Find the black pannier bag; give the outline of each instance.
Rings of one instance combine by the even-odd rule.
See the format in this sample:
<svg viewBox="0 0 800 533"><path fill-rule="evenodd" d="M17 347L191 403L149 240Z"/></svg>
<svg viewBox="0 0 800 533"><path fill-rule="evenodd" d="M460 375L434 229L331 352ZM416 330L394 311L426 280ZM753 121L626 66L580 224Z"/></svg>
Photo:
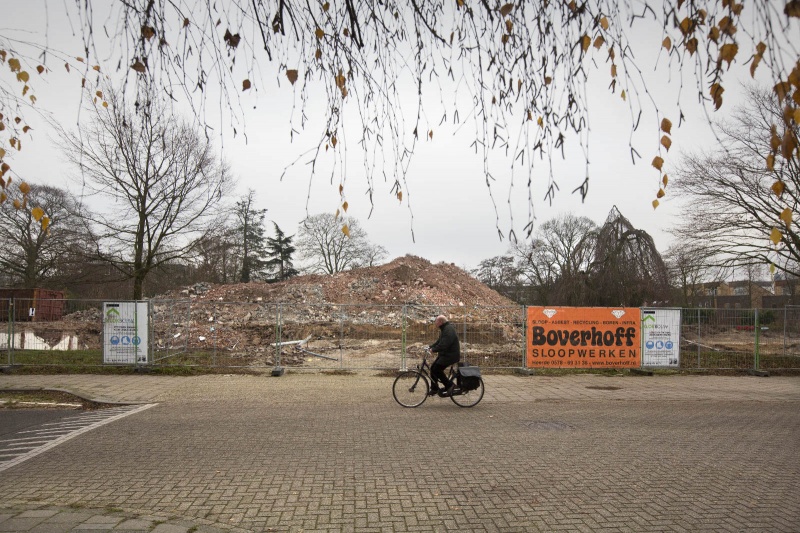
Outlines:
<svg viewBox="0 0 800 533"><path fill-rule="evenodd" d="M465 366L467 365L459 367L458 384L460 389L465 391L474 390L480 387L480 380L481 376L479 367L473 366Z"/></svg>

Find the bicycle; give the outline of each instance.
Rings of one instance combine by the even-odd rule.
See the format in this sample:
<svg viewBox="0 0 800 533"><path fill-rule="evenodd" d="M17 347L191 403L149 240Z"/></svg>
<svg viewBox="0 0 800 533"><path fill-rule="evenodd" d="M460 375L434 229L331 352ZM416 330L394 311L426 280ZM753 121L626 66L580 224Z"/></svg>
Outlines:
<svg viewBox="0 0 800 533"><path fill-rule="evenodd" d="M430 373L430 366L427 361L427 357L430 352L427 348L422 361L416 368L404 371L399 374L393 384L393 397L401 406L410 408L422 405L428 397L432 380ZM456 388L450 396L440 391L438 397L449 397L457 406L466 408L473 407L480 402L484 394L484 384L482 378L478 377L478 387L470 390L463 390L458 386L461 382L460 373L462 368L474 368L466 367L463 362L450 366L449 379L457 384Z"/></svg>

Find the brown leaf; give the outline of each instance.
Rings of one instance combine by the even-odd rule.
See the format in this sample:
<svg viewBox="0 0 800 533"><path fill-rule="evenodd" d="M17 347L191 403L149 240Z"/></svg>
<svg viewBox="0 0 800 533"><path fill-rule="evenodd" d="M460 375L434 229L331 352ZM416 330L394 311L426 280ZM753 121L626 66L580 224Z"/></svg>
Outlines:
<svg viewBox="0 0 800 533"><path fill-rule="evenodd" d="M315 35L318 40L321 40L324 36L325 35L323 30L321 28L317 27L315 31Z"/></svg>
<svg viewBox="0 0 800 533"><path fill-rule="evenodd" d="M665 195L665 190L664 192L663 188L660 188L657 194L657 198L663 198Z"/></svg>
<svg viewBox="0 0 800 533"><path fill-rule="evenodd" d="M785 190L785 185L783 181L776 181L771 187L771 189L776 196L781 197L783 193Z"/></svg>
<svg viewBox="0 0 800 533"><path fill-rule="evenodd" d="M514 8L513 4L509 3L504 5L500 8L500 12L501 16L505 17L509 15L513 9Z"/></svg>
<svg viewBox="0 0 800 533"><path fill-rule="evenodd" d="M40 74L41 74L45 71L45 67L41 65L40 65L36 67L37 72Z"/></svg>
<svg viewBox="0 0 800 533"><path fill-rule="evenodd" d="M346 201L342 204L342 208L344 212L347 212L349 205L347 201Z"/></svg>
<svg viewBox="0 0 800 533"><path fill-rule="evenodd" d="M779 229L777 228L772 228L770 235L770 239L773 244L777 246L779 243L781 239L781 233Z"/></svg>
<svg viewBox="0 0 800 533"><path fill-rule="evenodd" d="M791 0L786 3L784 9L784 13L789 17L800 17L800 0Z"/></svg>
<svg viewBox="0 0 800 533"><path fill-rule="evenodd" d="M600 19L600 24L604 31L609 29L609 24L608 20L605 16Z"/></svg>
<svg viewBox="0 0 800 533"><path fill-rule="evenodd" d="M341 230L344 235L349 238L350 234L348 226L346 224L342 226Z"/></svg>
<svg viewBox="0 0 800 533"><path fill-rule="evenodd" d="M652 203L653 209L655 209L659 206L660 202L656 199L657 200L653 200Z"/></svg>
<svg viewBox="0 0 800 533"><path fill-rule="evenodd" d="M20 192L24 195L26 195L30 193L30 186L25 182L21 182L19 186L19 188Z"/></svg>
<svg viewBox="0 0 800 533"><path fill-rule="evenodd" d="M720 33L718 27L714 26L710 29L708 38L715 43L718 42L719 36Z"/></svg>
<svg viewBox="0 0 800 533"><path fill-rule="evenodd" d="M730 43L722 46L720 50L720 57L719 62L723 61L727 61L729 69L731 63L737 54L738 52L738 45L734 43Z"/></svg>
<svg viewBox="0 0 800 533"><path fill-rule="evenodd" d="M286 75L291 84L294 85L298 78L298 70L294 69L290 69L286 71Z"/></svg>
<svg viewBox="0 0 800 533"><path fill-rule="evenodd" d="M42 208L37 206L31 210L31 214L33 218L37 221L40 221L43 216L44 216L44 212Z"/></svg>
<svg viewBox="0 0 800 533"><path fill-rule="evenodd" d="M670 138L666 135L663 135L661 139L661 145L664 146L667 151L669 151L672 142Z"/></svg>
<svg viewBox="0 0 800 533"><path fill-rule="evenodd" d="M141 73L145 73L146 69L145 65L140 61L137 59L131 67L131 68L137 72Z"/></svg>
<svg viewBox="0 0 800 533"><path fill-rule="evenodd" d="M774 170L775 157L774 154L769 154L766 159L766 164L767 170L772 171Z"/></svg>
<svg viewBox="0 0 800 533"><path fill-rule="evenodd" d="M652 164L652 166L661 171L664 161L660 156L656 156L653 160L651 164Z"/></svg>
<svg viewBox="0 0 800 533"><path fill-rule="evenodd" d="M666 118L663 118L661 122L661 130L668 134L671 134L671 128L672 124L670 120Z"/></svg>
<svg viewBox="0 0 800 533"><path fill-rule="evenodd" d="M793 211L789 208L785 208L781 213L779 218L783 221L787 228L789 228L791 224L793 216Z"/></svg>
<svg viewBox="0 0 800 533"><path fill-rule="evenodd" d="M233 48L237 48L241 38L239 34L230 34L230 30L226 30L223 38L229 47Z"/></svg>
<svg viewBox="0 0 800 533"><path fill-rule="evenodd" d="M714 103L715 107L717 110L721 107L723 99L722 98L722 93L724 92L724 88L718 83L713 83L710 89L710 94Z"/></svg>
<svg viewBox="0 0 800 533"><path fill-rule="evenodd" d="M759 42L756 48L757 52L754 56L751 65L750 69L751 77L754 77L755 72L763 57L763 55L766 50L766 46L763 42Z"/></svg>
<svg viewBox="0 0 800 533"><path fill-rule="evenodd" d="M589 36L587 35L583 35L580 40L581 48L584 52L587 51L591 44L591 40Z"/></svg>
<svg viewBox="0 0 800 533"><path fill-rule="evenodd" d="M783 102L783 100L787 97L791 90L791 84L788 82L782 82L774 85L774 91L778 98L779 102Z"/></svg>
<svg viewBox="0 0 800 533"><path fill-rule="evenodd" d="M155 29L149 26L142 26L141 30L141 34L144 39L149 40L156 35Z"/></svg>
<svg viewBox="0 0 800 533"><path fill-rule="evenodd" d="M669 51L671 50L672 45L671 40L669 36L667 36L662 42L662 47L665 48Z"/></svg>
<svg viewBox="0 0 800 533"><path fill-rule="evenodd" d="M245 79L244 81L243 79L243 89L241 90L245 91L249 90L251 87L251 83L249 79Z"/></svg>
<svg viewBox="0 0 800 533"><path fill-rule="evenodd" d="M797 140L795 134L790 127L785 130L784 136L781 147L781 153L786 160L790 160L792 157L797 146Z"/></svg>
<svg viewBox="0 0 800 533"><path fill-rule="evenodd" d="M664 186L665 188L668 184L669 180L667 175L665 173L662 179L663 188Z"/></svg>
<svg viewBox="0 0 800 533"><path fill-rule="evenodd" d="M697 51L698 46L698 42L697 38L690 38L686 43L686 48L689 52L691 56L692 55Z"/></svg>
<svg viewBox="0 0 800 533"><path fill-rule="evenodd" d="M597 36L593 44L594 47L599 50L603 45L605 42L604 38L601 36Z"/></svg>

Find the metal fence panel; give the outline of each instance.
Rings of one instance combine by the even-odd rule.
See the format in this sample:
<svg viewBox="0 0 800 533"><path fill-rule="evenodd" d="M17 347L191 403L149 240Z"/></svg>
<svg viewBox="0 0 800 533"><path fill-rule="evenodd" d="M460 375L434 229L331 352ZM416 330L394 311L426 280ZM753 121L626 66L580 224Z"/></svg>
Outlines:
<svg viewBox="0 0 800 533"><path fill-rule="evenodd" d="M414 365L439 334L432 321L438 314L445 314L455 326L462 344L462 361L489 369L525 368L525 307L468 307L464 306L292 304L193 300L151 300L150 365L163 366L235 367L262 370L278 367L315 370L396 370ZM737 370L800 369L800 306L777 309L682 309L680 369ZM103 366L102 341L103 331L102 300L41 300L37 305L58 312L58 316L37 314L34 320L15 312L16 301L4 299L0 303L0 365L71 366Z"/></svg>

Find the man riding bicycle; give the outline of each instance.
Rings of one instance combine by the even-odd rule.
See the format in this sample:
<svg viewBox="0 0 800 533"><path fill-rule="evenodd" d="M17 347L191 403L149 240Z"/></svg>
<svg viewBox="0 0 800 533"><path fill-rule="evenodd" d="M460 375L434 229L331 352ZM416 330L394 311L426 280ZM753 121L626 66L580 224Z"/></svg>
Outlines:
<svg viewBox="0 0 800 533"><path fill-rule="evenodd" d="M456 384L446 377L445 370L447 367L460 361L460 343L455 328L444 315L440 315L435 318L434 325L440 329L439 339L428 347L430 350L438 355L431 367L431 376L432 380L431 389L428 395L434 395L442 391L444 396L448 396L452 395ZM437 382L442 383L442 388L440 389Z"/></svg>

